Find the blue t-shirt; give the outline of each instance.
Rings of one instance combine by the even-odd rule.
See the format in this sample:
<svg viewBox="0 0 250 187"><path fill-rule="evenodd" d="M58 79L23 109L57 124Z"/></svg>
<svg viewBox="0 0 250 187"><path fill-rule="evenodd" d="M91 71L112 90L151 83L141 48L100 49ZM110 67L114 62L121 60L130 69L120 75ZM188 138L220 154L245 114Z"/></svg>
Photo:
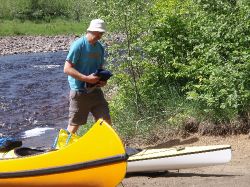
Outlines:
<svg viewBox="0 0 250 187"><path fill-rule="evenodd" d="M86 36L85 36L76 40L71 46L68 54L66 60L69 61L74 64L74 68L81 73L85 75L89 75L95 72L99 68L101 68L104 63L104 49L101 43L98 41L93 45L90 44L87 39ZM68 79L71 90L85 90L85 82L80 81L68 75Z"/></svg>

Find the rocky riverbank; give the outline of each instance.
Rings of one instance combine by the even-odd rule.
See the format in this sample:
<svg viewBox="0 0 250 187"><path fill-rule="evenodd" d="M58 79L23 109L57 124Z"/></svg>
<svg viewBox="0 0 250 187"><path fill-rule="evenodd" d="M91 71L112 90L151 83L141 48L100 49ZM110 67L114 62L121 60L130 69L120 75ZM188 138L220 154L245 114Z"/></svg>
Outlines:
<svg viewBox="0 0 250 187"><path fill-rule="evenodd" d="M0 55L8 55L25 53L46 52L66 51L69 50L70 45L75 39L79 37L80 36L71 35L67 36L65 35L62 35L58 36L14 36L0 37Z"/></svg>

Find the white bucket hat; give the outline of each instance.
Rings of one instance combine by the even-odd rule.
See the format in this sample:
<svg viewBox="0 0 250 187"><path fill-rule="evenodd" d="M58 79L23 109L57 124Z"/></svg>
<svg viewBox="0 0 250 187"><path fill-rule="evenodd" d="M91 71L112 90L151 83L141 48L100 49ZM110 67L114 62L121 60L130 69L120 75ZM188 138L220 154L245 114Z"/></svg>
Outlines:
<svg viewBox="0 0 250 187"><path fill-rule="evenodd" d="M105 22L101 19L95 19L91 21L89 26L87 30L88 31L93 31L102 32L106 32L106 27Z"/></svg>

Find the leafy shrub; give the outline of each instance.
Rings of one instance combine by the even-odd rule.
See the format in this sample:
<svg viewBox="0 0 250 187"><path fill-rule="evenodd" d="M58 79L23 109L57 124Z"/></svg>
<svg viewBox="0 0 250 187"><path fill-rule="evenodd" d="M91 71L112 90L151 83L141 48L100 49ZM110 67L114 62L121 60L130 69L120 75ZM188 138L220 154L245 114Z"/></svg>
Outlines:
<svg viewBox="0 0 250 187"><path fill-rule="evenodd" d="M249 63L250 59L249 52L249 44L250 35L249 28L250 24L249 20L250 10L248 5L224 0L226 1L191 1L183 5L177 1L173 1L177 4L167 4L160 0L155 8L156 20L156 27L154 28L152 37L148 39L148 44L146 49L149 53L151 57L155 58L157 62L155 69L160 68L156 71L164 71L165 79L170 84L179 85L182 93L187 95L187 99L195 101L198 105L204 116L216 122L227 121L240 115L249 109ZM175 11L170 11L169 6L175 6Z"/></svg>

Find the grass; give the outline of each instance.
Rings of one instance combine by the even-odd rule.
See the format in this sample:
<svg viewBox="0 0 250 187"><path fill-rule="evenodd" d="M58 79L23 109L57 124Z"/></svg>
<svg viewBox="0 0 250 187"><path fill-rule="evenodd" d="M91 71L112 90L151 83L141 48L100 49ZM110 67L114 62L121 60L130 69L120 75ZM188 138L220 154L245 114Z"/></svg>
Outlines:
<svg viewBox="0 0 250 187"><path fill-rule="evenodd" d="M78 137L79 136L83 136L95 123L94 119L91 117L89 117L89 118L86 124L85 124L81 126L80 127L77 132Z"/></svg>
<svg viewBox="0 0 250 187"><path fill-rule="evenodd" d="M48 36L59 35L66 35L77 34L79 35L83 33L86 29L89 23L83 22L77 22L70 20L55 19L50 22L46 22L38 21L37 22L31 21L25 20L27 21L15 20L0 20L0 36L7 36L26 35L44 35Z"/></svg>

